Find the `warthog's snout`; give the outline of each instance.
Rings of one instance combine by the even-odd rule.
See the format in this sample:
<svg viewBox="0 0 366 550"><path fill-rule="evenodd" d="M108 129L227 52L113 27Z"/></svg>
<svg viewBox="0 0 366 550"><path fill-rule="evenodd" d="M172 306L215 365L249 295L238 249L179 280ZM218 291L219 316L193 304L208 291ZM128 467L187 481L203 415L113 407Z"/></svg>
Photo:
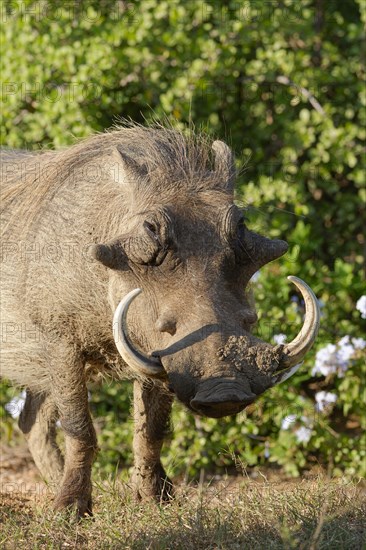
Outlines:
<svg viewBox="0 0 366 550"><path fill-rule="evenodd" d="M231 387L224 387L222 388L218 388L214 391L200 390L190 402L190 405L194 411L202 415L215 418L220 418L229 415L234 415L241 411L256 399L256 395L250 392L246 393L239 388Z"/></svg>

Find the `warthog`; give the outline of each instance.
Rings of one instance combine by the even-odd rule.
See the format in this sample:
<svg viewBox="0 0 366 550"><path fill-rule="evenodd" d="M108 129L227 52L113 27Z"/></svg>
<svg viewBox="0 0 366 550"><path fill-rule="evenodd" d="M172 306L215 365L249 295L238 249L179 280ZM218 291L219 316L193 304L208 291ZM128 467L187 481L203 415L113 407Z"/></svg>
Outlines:
<svg viewBox="0 0 366 550"><path fill-rule="evenodd" d="M41 474L58 486L55 509L75 508L79 517L91 511L91 466L98 445L88 405L87 381L97 375L134 378L134 462L133 485L138 497L170 498L173 488L162 467L160 453L174 395L195 414L218 418L240 412L266 390L291 375L313 343L318 329L319 313L315 296L304 281L291 277L305 299L306 316L301 333L291 344L272 346L250 334L257 317L245 290L251 277L262 266L286 253L287 245L283 240L270 240L247 229L241 210L232 203L235 173L233 156L227 144L198 136L189 137L171 128L129 125L102 135L96 135L63 151L34 153L8 152L3 154L2 241L2 322L3 332L2 375L26 389L26 400L19 423ZM55 423L59 418L65 437L64 457L55 441Z"/></svg>

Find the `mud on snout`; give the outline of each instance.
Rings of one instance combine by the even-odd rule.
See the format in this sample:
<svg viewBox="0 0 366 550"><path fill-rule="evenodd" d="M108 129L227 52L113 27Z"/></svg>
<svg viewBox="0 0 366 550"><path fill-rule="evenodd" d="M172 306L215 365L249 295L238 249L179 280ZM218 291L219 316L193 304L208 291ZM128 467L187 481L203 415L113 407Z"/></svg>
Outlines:
<svg viewBox="0 0 366 550"><path fill-rule="evenodd" d="M194 412L203 416L218 418L239 413L246 407L254 402L256 398L273 385L272 374L278 370L282 356L282 346L272 347L261 342L251 336L230 336L224 346L216 348L215 358L211 358L210 350L203 346L199 353L191 354L187 353L185 358L177 356L162 361L167 373L169 388L185 406ZM201 360L197 363L198 355Z"/></svg>

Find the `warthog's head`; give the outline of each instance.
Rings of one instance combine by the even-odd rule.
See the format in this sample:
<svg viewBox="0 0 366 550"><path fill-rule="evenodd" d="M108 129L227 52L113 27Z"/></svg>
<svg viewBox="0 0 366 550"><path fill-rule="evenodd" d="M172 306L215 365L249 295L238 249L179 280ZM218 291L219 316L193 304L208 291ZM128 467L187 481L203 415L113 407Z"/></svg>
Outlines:
<svg viewBox="0 0 366 550"><path fill-rule="evenodd" d="M127 231L110 242L97 245L93 248L94 257L111 269L110 295L112 304L117 305L114 318L114 333L116 345L124 361L140 375L165 380L168 387L187 407L197 413L212 417L220 417L240 412L267 389L287 378L293 373L313 343L318 330L319 314L316 298L307 285L294 277L290 277L303 294L307 311L304 325L296 340L284 346L273 346L251 335L251 327L256 321L256 314L248 300L246 288L252 276L258 269L287 252L287 244L281 240L270 240L247 229L241 210L233 204L234 163L230 149L220 141L213 142L214 169L209 169L209 156L199 161L198 144L191 159L186 144L174 137L175 141L171 147L167 138L160 146L163 167L151 162L151 144L147 144L149 163L143 164L121 149L113 156L118 174L114 176L117 185L123 186L128 206L128 214L124 215ZM200 170L193 169L200 162ZM169 169L169 158L173 169Z"/></svg>

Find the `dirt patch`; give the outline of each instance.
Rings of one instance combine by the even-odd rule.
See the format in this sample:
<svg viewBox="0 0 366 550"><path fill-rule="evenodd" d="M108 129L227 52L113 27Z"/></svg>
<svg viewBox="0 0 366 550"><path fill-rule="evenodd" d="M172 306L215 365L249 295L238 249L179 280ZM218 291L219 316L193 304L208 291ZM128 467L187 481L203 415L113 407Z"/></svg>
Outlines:
<svg viewBox="0 0 366 550"><path fill-rule="evenodd" d="M0 518L6 517L11 514L26 513L31 512L31 508L30 499L28 499L21 494L17 493L12 494L6 493L0 493Z"/></svg>
<svg viewBox="0 0 366 550"><path fill-rule="evenodd" d="M9 506L15 509L25 506L30 502L43 500L50 493L47 486L40 476L29 451L26 443L14 447L3 444L0 444L0 507Z"/></svg>

